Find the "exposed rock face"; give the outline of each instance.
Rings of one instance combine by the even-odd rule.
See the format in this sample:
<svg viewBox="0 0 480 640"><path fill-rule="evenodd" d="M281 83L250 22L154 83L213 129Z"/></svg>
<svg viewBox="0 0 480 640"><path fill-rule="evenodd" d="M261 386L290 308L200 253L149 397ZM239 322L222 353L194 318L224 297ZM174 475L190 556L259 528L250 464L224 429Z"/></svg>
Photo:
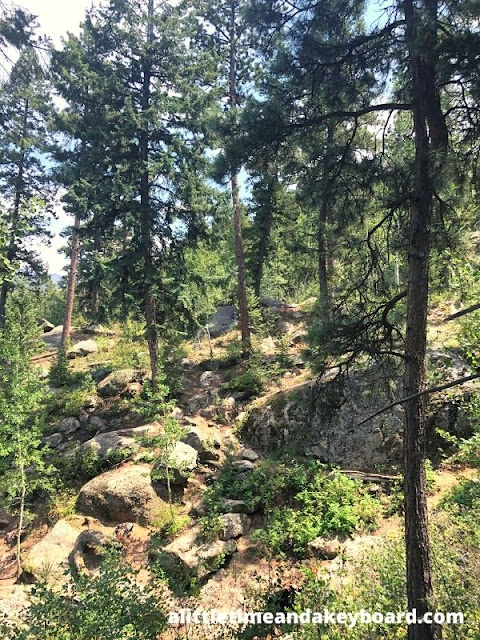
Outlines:
<svg viewBox="0 0 480 640"><path fill-rule="evenodd" d="M53 583L64 580L63 574L68 567L68 557L76 541L80 531L65 520L59 520L44 538L39 542L33 546L25 557L23 563L23 568L39 580L47 579L49 583Z"/></svg>
<svg viewBox="0 0 480 640"><path fill-rule="evenodd" d="M337 464L344 468L373 471L378 468L391 468L401 463L402 455L402 428L403 412L401 406L362 425L358 425L362 420L387 404L394 398L392 393L386 393L381 384L381 372L373 371L355 372L349 376L316 385L310 381L289 391L277 393L267 405L253 410L242 427L243 437L255 447L263 451L270 451L286 445L294 446L301 452L315 456L323 462Z"/></svg>
<svg viewBox="0 0 480 640"><path fill-rule="evenodd" d="M54 325L47 320L45 319L41 319L40 322L40 326L41 324L44 333L50 332L53 328L54 330Z"/></svg>
<svg viewBox="0 0 480 640"><path fill-rule="evenodd" d="M212 386L217 387L221 384L221 380L220 376L212 371L204 371L200 377L200 385L203 387L210 387Z"/></svg>
<svg viewBox="0 0 480 640"><path fill-rule="evenodd" d="M197 541L199 530L195 528L188 531L168 545L162 551L161 556L166 564L171 564L171 568L175 570L179 570L191 577L203 578L218 570L223 563L236 551L236 544L234 540L224 541L219 540L212 542L200 544Z"/></svg>
<svg viewBox="0 0 480 640"><path fill-rule="evenodd" d="M220 539L225 541L237 538L245 534L248 528L249 523L249 519L247 515L240 513L227 513L219 517L222 523L223 529L220 535Z"/></svg>
<svg viewBox="0 0 480 640"><path fill-rule="evenodd" d="M144 377L140 371L133 369L124 369L122 370L114 371L101 381L98 385L98 392L101 397L113 397L121 393L130 383L139 381Z"/></svg>
<svg viewBox="0 0 480 640"><path fill-rule="evenodd" d="M218 308L218 310L209 318L208 326L211 337L217 337L222 335L233 329L236 323L237 317L235 307L230 305L226 305Z"/></svg>
<svg viewBox="0 0 480 640"><path fill-rule="evenodd" d="M308 543L307 548L308 554L312 557L324 560L332 560L340 554L343 548L342 541L339 537L331 537L327 538L319 537Z"/></svg>
<svg viewBox="0 0 480 640"><path fill-rule="evenodd" d="M161 425L156 423L145 425L139 427L114 431L99 434L82 444L78 449L81 452L90 449L94 451L100 459L104 459L119 449L130 449L133 451L139 448L139 438L144 435L157 433Z"/></svg>
<svg viewBox="0 0 480 640"><path fill-rule="evenodd" d="M86 340L77 343L68 351L67 356L70 359L74 359L80 357L84 357L97 352L98 348L97 343L93 340Z"/></svg>
<svg viewBox="0 0 480 640"><path fill-rule="evenodd" d="M145 465L135 465L118 468L100 475L83 486L77 500L77 509L86 515L90 515L100 520L116 522L136 522L142 524L146 524L162 514L168 508L167 504L158 497L152 486L150 468Z"/></svg>

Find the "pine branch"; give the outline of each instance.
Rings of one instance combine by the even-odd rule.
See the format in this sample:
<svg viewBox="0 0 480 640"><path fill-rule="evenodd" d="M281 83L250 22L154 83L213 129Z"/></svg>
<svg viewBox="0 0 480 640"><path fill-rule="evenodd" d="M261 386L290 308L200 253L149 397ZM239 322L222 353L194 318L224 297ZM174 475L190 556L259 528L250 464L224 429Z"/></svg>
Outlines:
<svg viewBox="0 0 480 640"><path fill-rule="evenodd" d="M412 395L389 404L373 414L369 416L356 425L360 426L380 415L397 406L426 395L442 391L465 383L480 378L480 372L469 376L463 377L447 383L433 387L430 387Z"/></svg>
<svg viewBox="0 0 480 640"><path fill-rule="evenodd" d="M472 305L469 307L459 311L444 318L443 322L448 322L468 314L480 309L480 303L475 303L477 304Z"/></svg>

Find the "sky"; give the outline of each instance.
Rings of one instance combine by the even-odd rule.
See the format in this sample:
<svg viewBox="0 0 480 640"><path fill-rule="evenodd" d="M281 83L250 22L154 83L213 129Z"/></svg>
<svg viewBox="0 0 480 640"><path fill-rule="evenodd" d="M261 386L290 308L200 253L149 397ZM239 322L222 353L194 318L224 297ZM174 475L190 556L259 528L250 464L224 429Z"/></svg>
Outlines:
<svg viewBox="0 0 480 640"><path fill-rule="evenodd" d="M38 33L42 35L48 35L55 45L60 45L62 37L68 32L77 33L85 14L85 10L96 4L99 4L99 0L54 0L18 0L17 4L38 17L39 28ZM59 232L72 223L71 218L64 211L60 202L56 208L57 219L52 221L51 230L54 236L49 245L37 243L37 248L42 258L48 265L49 274L64 274L66 262L63 255L57 252L65 244L65 240L59 236Z"/></svg>

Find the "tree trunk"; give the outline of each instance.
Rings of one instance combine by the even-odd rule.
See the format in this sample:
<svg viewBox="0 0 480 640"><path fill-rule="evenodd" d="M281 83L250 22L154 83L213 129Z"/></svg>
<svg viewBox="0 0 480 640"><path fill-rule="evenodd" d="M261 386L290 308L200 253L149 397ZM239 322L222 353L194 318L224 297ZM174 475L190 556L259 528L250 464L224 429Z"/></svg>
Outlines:
<svg viewBox="0 0 480 640"><path fill-rule="evenodd" d="M232 199L235 253L237 269L238 295L238 300L242 343L244 355L247 356L251 351L251 344L247 298L245 271L245 264L243 246L241 222L241 205L239 193L237 169L233 169L231 181ZM230 0L230 63L229 96L230 110L235 111L237 106L236 91L236 0Z"/></svg>
<svg viewBox="0 0 480 640"><path fill-rule="evenodd" d="M98 274L94 272L94 279L91 294L91 315L94 320L98 320L100 305L100 283L98 279ZM96 261L99 253L100 245L100 232L97 226L94 230L94 235L93 252L95 261Z"/></svg>
<svg viewBox="0 0 480 640"><path fill-rule="evenodd" d="M157 387L158 367L158 336L156 316L156 302L154 292L154 275L152 227L150 202L149 155L149 139L148 126L145 126L140 133L140 159L142 167L140 182L140 226L144 271L144 310L151 371L152 390L156 391ZM150 47L154 39L153 21L154 13L154 0L149 0L148 5L147 50L143 66L142 110L144 114L150 107L151 87L151 78Z"/></svg>
<svg viewBox="0 0 480 640"><path fill-rule="evenodd" d="M80 241L80 217L77 213L75 216L74 225L72 232L72 238L71 257L66 300L66 306L62 333L61 348L66 349L70 338L71 326L75 297Z"/></svg>
<svg viewBox="0 0 480 640"><path fill-rule="evenodd" d="M24 193L24 177L26 153L25 147L28 131L28 118L30 105L28 99L26 99L24 105L23 121L22 125L21 152L19 161L15 186L15 195L11 223L11 237L6 256L8 262L12 262L15 258L18 250L16 243L17 232L20 219L20 211L22 200ZM7 281L3 281L0 291L0 327L4 326L5 322L7 298L10 288L10 283Z"/></svg>
<svg viewBox="0 0 480 640"><path fill-rule="evenodd" d="M423 21L423 16L418 15L412 0L404 1L413 97L413 112L416 154L415 159L415 183L411 211L408 263L406 359L405 380L405 395L410 396L422 390L425 385L425 362L427 327L429 275L430 229L433 206L434 187L433 182L434 165L432 151L442 148L446 141L439 143L445 131L436 135L434 129L438 124L438 113L441 114L438 91L435 85L435 68L431 61L419 52L418 41L425 33L419 34L417 28ZM407 587L408 606L410 610L416 609L418 618L433 607L433 588L428 526L425 473L426 428L425 411L425 396L407 401L405 409L404 463L405 519ZM438 640L442 636L439 625L415 624L408 627L408 640ZM433 125L432 112L437 124ZM423 46L429 43L426 37Z"/></svg>

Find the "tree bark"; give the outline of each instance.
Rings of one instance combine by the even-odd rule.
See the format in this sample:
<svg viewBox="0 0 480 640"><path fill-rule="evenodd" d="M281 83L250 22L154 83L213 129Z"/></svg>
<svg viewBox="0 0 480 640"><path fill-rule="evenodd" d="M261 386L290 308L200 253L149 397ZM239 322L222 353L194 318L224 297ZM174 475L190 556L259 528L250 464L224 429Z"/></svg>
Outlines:
<svg viewBox="0 0 480 640"><path fill-rule="evenodd" d="M24 105L23 120L22 125L21 152L19 160L15 185L15 195L11 223L11 237L6 256L8 262L12 262L15 258L18 249L16 245L17 232L20 218L20 210L25 188L24 179L26 152L25 146L28 132L29 100L26 99ZM0 291L0 327L4 326L5 322L7 298L10 288L10 283L7 281L3 281Z"/></svg>
<svg viewBox="0 0 480 640"><path fill-rule="evenodd" d="M150 199L149 154L149 140L148 125L144 125L140 133L139 149L141 166L140 189L140 227L144 272L144 310L151 371L152 390L157 391L158 363L158 335L156 313L156 303L154 291L153 233L151 216ZM150 59L150 47L154 39L153 21L154 13L154 0L149 0L148 5L147 50L143 65L142 112L147 112L150 106L152 73Z"/></svg>
<svg viewBox="0 0 480 640"><path fill-rule="evenodd" d="M434 165L432 151L447 144L437 118L441 113L438 90L435 84L435 68L431 60L419 50L419 38L424 39L423 47L433 45L418 28L425 21L411 0L405 0L404 5L413 96L413 114L415 138L415 182L411 208L408 266L405 396L410 398L425 388L425 364L429 284L430 229L432 215L434 190L433 177ZM428 531L428 519L426 495L425 468L426 435L425 396L416 396L405 404L404 467L406 567L408 608L416 611L419 618L434 606L431 558ZM416 624L408 626L408 640L437 640L441 638L441 628L437 625Z"/></svg>
<svg viewBox="0 0 480 640"><path fill-rule="evenodd" d="M322 178L323 186L318 217L317 242L318 269L319 301L320 307L326 319L328 318L330 309L330 299L328 266L329 258L327 231L328 215L328 211L330 204L330 192L333 187L332 180L329 175L331 167L331 157L334 132L334 123L328 122L327 134L322 171Z"/></svg>
<svg viewBox="0 0 480 640"><path fill-rule="evenodd" d="M240 322L241 336L244 355L247 356L251 353L251 342L247 298L244 255L243 246L241 220L241 205L239 193L237 168L233 168L231 182L233 214L234 239L237 274L238 299ZM236 86L236 0L230 0L230 51L229 98L230 108L233 112L237 109Z"/></svg>
<svg viewBox="0 0 480 640"><path fill-rule="evenodd" d="M80 242L80 226L81 224L80 217L77 213L75 216L74 225L72 232L72 241L70 267L67 290L66 302L66 306L63 326L61 344L61 348L66 349L70 338L72 317L73 315L77 277Z"/></svg>

